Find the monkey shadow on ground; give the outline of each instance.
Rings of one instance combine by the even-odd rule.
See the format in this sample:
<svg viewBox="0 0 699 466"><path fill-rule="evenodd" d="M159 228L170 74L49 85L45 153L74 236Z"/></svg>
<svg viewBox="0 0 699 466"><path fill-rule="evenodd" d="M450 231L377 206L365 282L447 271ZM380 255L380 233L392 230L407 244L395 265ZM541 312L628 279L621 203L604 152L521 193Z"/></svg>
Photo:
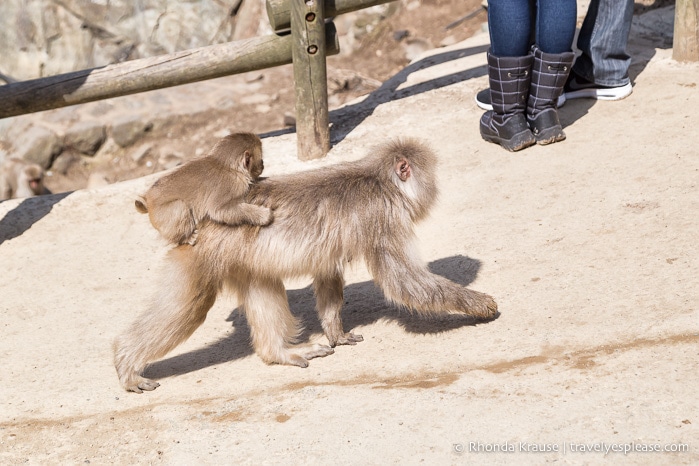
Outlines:
<svg viewBox="0 0 699 466"><path fill-rule="evenodd" d="M401 84L405 82L412 73L448 62L476 54L485 53L490 45L483 45L474 47L453 50L427 57L410 64L386 81L378 88L361 101L330 112L329 117L332 125L330 137L332 145L339 143L369 116L382 104L412 96L474 78L487 75L487 68L486 64L415 84L409 87L398 90ZM294 132L293 128L271 132L259 136L263 138Z"/></svg>
<svg viewBox="0 0 699 466"><path fill-rule="evenodd" d="M436 334L467 326L473 326L487 321L464 315L451 315L429 318L421 317L387 303L380 289L371 281L347 285L344 290L344 303L342 315L345 331L351 331L356 327L369 325L379 321L396 322L409 333L422 334ZM226 320L233 323L234 330L230 335L202 348L155 362L148 366L144 375L149 378L157 379L196 371L208 367L243 358L254 354L251 344L250 328L242 311L235 309ZM314 335L322 335L322 330L315 308L315 301L312 286L286 291L292 312L301 322L304 328L298 342L306 342ZM479 260L459 255L434 261L429 264L430 270L465 287L476 279L481 264Z"/></svg>
<svg viewBox="0 0 699 466"><path fill-rule="evenodd" d="M56 194L39 196L27 198L10 211L2 218L0 218L0 244L6 241L22 235L26 231L34 224L47 215L52 210L53 206L72 193L73 191Z"/></svg>

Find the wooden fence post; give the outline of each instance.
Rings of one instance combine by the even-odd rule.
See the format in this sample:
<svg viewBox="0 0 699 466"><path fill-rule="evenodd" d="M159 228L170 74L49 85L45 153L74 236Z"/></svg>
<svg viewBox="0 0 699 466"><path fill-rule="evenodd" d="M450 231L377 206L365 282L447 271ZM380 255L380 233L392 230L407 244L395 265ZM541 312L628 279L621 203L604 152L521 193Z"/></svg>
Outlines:
<svg viewBox="0 0 699 466"><path fill-rule="evenodd" d="M308 160L324 157L330 148L327 84L324 7L324 0L289 0L291 4L292 57L294 74L296 111L297 155L300 160Z"/></svg>
<svg viewBox="0 0 699 466"><path fill-rule="evenodd" d="M693 62L699 61L699 0L676 0L673 45L673 59L678 61Z"/></svg>

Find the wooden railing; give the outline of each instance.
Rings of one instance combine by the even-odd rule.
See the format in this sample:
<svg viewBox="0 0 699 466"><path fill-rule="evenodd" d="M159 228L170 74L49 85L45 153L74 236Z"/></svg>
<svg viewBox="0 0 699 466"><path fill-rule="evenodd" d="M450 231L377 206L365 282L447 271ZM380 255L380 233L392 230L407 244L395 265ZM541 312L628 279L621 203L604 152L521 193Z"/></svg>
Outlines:
<svg viewBox="0 0 699 466"><path fill-rule="evenodd" d="M146 58L53 76L7 84L0 87L0 118L4 118L205 80L293 63L296 98L296 126L298 141L298 157L303 160L324 157L330 149L327 91L326 57L339 53L339 44L335 25L327 17L385 3L390 0L268 0L267 9L272 28L278 34L181 51L171 54Z"/></svg>

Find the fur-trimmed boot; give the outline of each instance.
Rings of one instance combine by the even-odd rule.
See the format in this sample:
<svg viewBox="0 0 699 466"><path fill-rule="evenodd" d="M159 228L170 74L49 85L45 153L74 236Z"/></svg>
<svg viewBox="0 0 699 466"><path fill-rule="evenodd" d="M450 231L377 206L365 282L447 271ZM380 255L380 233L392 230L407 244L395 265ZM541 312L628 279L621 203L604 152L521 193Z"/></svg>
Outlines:
<svg viewBox="0 0 699 466"><path fill-rule="evenodd" d="M566 136L563 130L558 116L557 101L562 92L573 64L574 52L567 52L559 54L553 54L545 53L536 47L532 47L534 58L532 67L530 87L527 108L527 119L530 128L538 144L544 145L564 140Z"/></svg>
<svg viewBox="0 0 699 466"><path fill-rule="evenodd" d="M497 57L488 53L487 57L490 88L493 110L486 112L480 119L480 134L487 141L496 143L510 151L517 151L533 145L536 141L527 123L526 114L533 56L529 55L518 57Z"/></svg>

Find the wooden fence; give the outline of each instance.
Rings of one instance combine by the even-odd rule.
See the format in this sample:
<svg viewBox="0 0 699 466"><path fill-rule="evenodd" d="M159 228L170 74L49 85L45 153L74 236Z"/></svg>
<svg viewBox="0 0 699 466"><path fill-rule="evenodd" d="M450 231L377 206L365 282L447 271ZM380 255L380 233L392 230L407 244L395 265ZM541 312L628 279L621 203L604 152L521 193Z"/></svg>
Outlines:
<svg viewBox="0 0 699 466"><path fill-rule="evenodd" d="M291 34L267 36L215 45L49 77L8 84L0 87L0 118L24 114L178 85L293 63L296 99L296 121L298 157L303 160L324 157L330 148L327 90L326 57L340 52L335 25L325 20L337 15L385 3L391 0L267 0L267 11L270 23L274 31L281 34L290 28ZM699 0L677 0L673 57L680 61L699 61Z"/></svg>
<svg viewBox="0 0 699 466"><path fill-rule="evenodd" d="M298 141L298 157L303 160L324 157L330 148L327 90L326 57L339 53L339 44L335 24L325 18L390 1L386 0L268 0L267 9L272 28L278 34L215 45L43 78L7 84L0 87L0 118L25 114L179 85L293 63L296 99L296 126Z"/></svg>

